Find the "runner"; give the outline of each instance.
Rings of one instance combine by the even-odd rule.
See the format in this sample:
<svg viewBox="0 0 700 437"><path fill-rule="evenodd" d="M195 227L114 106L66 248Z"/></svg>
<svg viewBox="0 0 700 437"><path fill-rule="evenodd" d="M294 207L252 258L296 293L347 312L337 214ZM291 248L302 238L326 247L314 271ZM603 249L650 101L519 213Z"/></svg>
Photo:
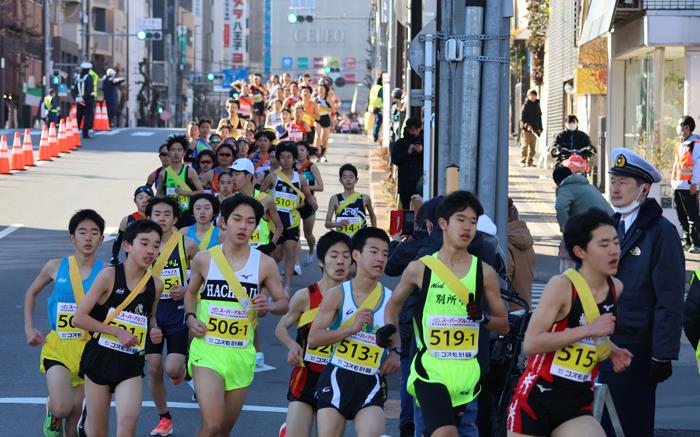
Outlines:
<svg viewBox="0 0 700 437"><path fill-rule="evenodd" d="M153 278L148 269L154 259L160 245L161 229L157 224L148 220L139 220L127 227L124 236L124 250L129 255L123 263L103 270L98 274L89 291L79 305L73 321L76 327L89 331L90 338L85 347L80 364L80 376L85 378L85 405L78 426L79 436L102 437L108 436L110 403L113 393L115 398L118 436L135 436L137 419L140 413L142 398L142 382L146 336L155 344L162 342L162 334L155 319L158 302L163 285L159 279Z"/></svg>
<svg viewBox="0 0 700 437"><path fill-rule="evenodd" d="M185 299L186 321L194 338L191 344L188 365L194 380L197 399L200 405L201 423L197 437L229 435L238 418L249 387L253 379L255 364L255 350L253 346L254 328L258 317L268 312L278 315L284 314L288 309L288 302L282 290L276 262L256 249L250 248L248 242L264 212L263 206L252 198L241 194L237 194L223 202L221 223L226 235L223 244L197 255L193 261L191 277Z"/></svg>
<svg viewBox="0 0 700 437"><path fill-rule="evenodd" d="M304 176L300 176L293 168L298 155L297 146L292 142L284 142L277 146L277 156L281 168L267 176L261 185L260 191L269 192L274 198L284 229L277 248L278 253L275 259L284 259L285 263L284 271L285 275L285 292L289 293L291 286L291 281L294 273L301 274L301 266L295 265L296 253L298 249L300 218L298 209L304 205L307 200L314 210L318 206L309 189L308 184Z"/></svg>
<svg viewBox="0 0 700 437"><path fill-rule="evenodd" d="M317 93L315 99L314 99L317 104L319 118L318 119L317 133L316 137L315 146L319 153L319 162L327 162L326 154L328 145L328 141L331 129L331 113L336 112L335 103L330 100L330 87L325 84L319 84L317 88Z"/></svg>
<svg viewBox="0 0 700 437"><path fill-rule="evenodd" d="M310 436L317 405L315 394L318 379L330 356L331 347L327 346L316 349L307 349L307 338L310 327L326 291L336 287L347 279L351 262L351 241L346 235L333 231L329 231L319 239L317 254L323 277L317 282L295 293L289 302L289 312L280 319L275 330L276 337L289 349L287 360L290 365L294 366L291 376L287 398L289 402L286 424L286 434L292 436ZM297 326L296 340L290 336L288 330L293 325Z"/></svg>
<svg viewBox="0 0 700 437"><path fill-rule="evenodd" d="M170 165L160 172L157 193L159 197L167 196L177 200L180 210L180 218L176 226L179 228L190 225L194 223L194 219L189 209L189 197L203 191L203 188L195 170L185 165L183 160L184 152L188 146L188 142L187 138L183 136L174 135L169 137L166 143L167 148L170 155Z"/></svg>
<svg viewBox="0 0 700 437"><path fill-rule="evenodd" d="M226 124L231 126L232 130L232 136L237 136L241 133L236 132L243 129L243 126L238 114L239 108L239 103L235 98L230 98L226 100L226 108L228 116L221 121L224 121L225 119ZM220 120L219 124L221 124Z"/></svg>
<svg viewBox="0 0 700 437"><path fill-rule="evenodd" d="M276 139L275 134L265 129L260 129L255 134L255 140L256 152L250 155L250 160L253 162L256 176L264 171L269 170L271 165L270 160L271 155L275 153L272 146L272 142Z"/></svg>
<svg viewBox="0 0 700 437"><path fill-rule="evenodd" d="M268 112L266 117L265 126L267 128L275 129L278 126L282 125L283 122L282 115L283 104L281 100L275 99L270 102Z"/></svg>
<svg viewBox="0 0 700 437"><path fill-rule="evenodd" d="M82 332L74 327L73 319L77 306L83 298L85 290L89 290L96 276L104 268L104 262L96 259L96 252L102 242L105 223L102 217L93 210L80 210L70 218L68 229L71 243L76 247L72 256L48 260L25 293L24 314L25 333L28 344L34 347L43 343L40 360L40 372L45 373L48 392L46 415L43 428L45 437L56 437L64 435L72 437L76 436L76 427L82 408L82 403L84 396L83 379L78 375L80 360L85 344L81 339ZM48 318L51 329L46 337L34 326L33 315L37 296L50 281L54 282L53 290L47 299L48 309Z"/></svg>
<svg viewBox="0 0 700 437"><path fill-rule="evenodd" d="M375 344L377 328L384 325L384 309L392 292L377 281L383 274L388 257L389 239L385 232L375 227L367 227L358 232L352 240L352 258L357 266L357 273L354 278L326 291L318 312L308 334L308 348L318 349L324 346L334 345L328 364L321 373L316 390L317 404L317 429L320 436L343 436L347 420L353 420L356 434L360 436L379 436L384 433L385 421L383 405L388 395L384 376L398 370L398 354L392 350L395 359L388 359L388 354Z"/></svg>
<svg viewBox="0 0 700 437"><path fill-rule="evenodd" d="M291 93L291 95L285 99L283 107L286 109L291 109L298 103L302 100L298 83L294 80L289 86L289 90Z"/></svg>
<svg viewBox="0 0 700 437"><path fill-rule="evenodd" d="M443 232L443 242L439 251L410 263L402 275L401 280L387 307L385 319L388 324L376 334L380 345L400 347L400 340L397 330L399 313L406 299L417 287L419 295L413 320L417 351L412 363L406 389L416 400L422 414L414 417L416 435L437 436L454 436L461 435L478 436L476 400L480 370L477 359L479 328L480 323L497 334L504 335L509 331L508 317L500 297L500 284L496 271L466 250L476 234L477 218L483 214L483 208L476 196L466 191L456 191L445 197L437 211L437 224ZM491 316L480 309L484 299L491 311ZM395 354L396 364L399 357Z"/></svg>
<svg viewBox="0 0 700 437"><path fill-rule="evenodd" d="M369 215L371 226L376 226L376 218L371 201L369 196L355 191L355 186L358 181L358 172L356 167L351 164L345 164L340 167L339 171L340 181L344 188L344 192L331 197L329 203L325 224L326 228L335 228L340 232L352 236L360 229L367 226L367 215ZM332 220L335 214L335 221Z"/></svg>
<svg viewBox="0 0 700 437"><path fill-rule="evenodd" d="M123 238L123 234L127 226L135 221L140 220L145 218L145 213L148 202L155 196L149 185L137 187L134 193L134 200L137 210L122 219L120 223L117 237L114 241L112 248L112 255L110 260L110 264L114 265L119 263L119 254L122 244Z"/></svg>
<svg viewBox="0 0 700 437"><path fill-rule="evenodd" d="M567 436L606 436L601 426L592 416L593 386L597 376L600 362L610 357L616 374L623 371L631 364L632 355L628 350L619 348L607 339L615 329L615 312L616 302L622 292L623 284L613 276L617 271L620 254L620 248L614 220L602 210L592 209L587 212L570 218L564 230L567 251L581 267L578 271L571 269L550 279L528 325L523 345L523 352L529 355L528 368L520 378L508 411L508 436L538 435Z"/></svg>
<svg viewBox="0 0 700 437"><path fill-rule="evenodd" d="M219 202L215 196L211 194L202 193L196 195L191 198L191 204L190 208L193 212L196 224L180 229L179 232L195 242L198 246L199 250L203 251L220 244L219 237L219 229L214 223L219 213Z"/></svg>
<svg viewBox="0 0 700 437"><path fill-rule="evenodd" d="M158 184L158 179L160 174L164 169L170 165L170 155L167 148L167 144L162 144L159 149L159 158L162 166L158 168L149 174L147 178L146 185L150 187L155 187L157 190Z"/></svg>
<svg viewBox="0 0 700 437"><path fill-rule="evenodd" d="M164 380L164 369L173 385L177 385L185 379L185 365L188 343L188 333L184 318L183 296L186 290L186 273L191 260L200 249L195 241L177 232L174 226L179 217L179 208L173 199L166 197L151 199L146 210L147 217L159 225L162 231L159 255L152 267L153 277L159 277L163 284L163 288L156 316L157 323L162 332L162 336L165 341L155 344L147 340L145 346L146 360L148 364L150 391L160 418L158 425L151 431L151 435L170 435L173 431L173 420L168 410ZM164 363L162 358L164 343L167 343L167 355ZM199 194L199 196L212 196L205 194Z"/></svg>
<svg viewBox="0 0 700 437"><path fill-rule="evenodd" d="M236 160L231 168L233 178L233 182L237 192L254 198L261 203L265 211L250 239L250 246L266 254L271 256L280 240L284 228L273 197L262 191L255 189L253 182L252 172L254 167L252 161L245 158L241 158Z"/></svg>
<svg viewBox="0 0 700 437"><path fill-rule="evenodd" d="M302 99L301 103L304 113L303 119L308 125L310 129L306 138L309 143L315 143L315 128L316 124L320 119L320 115L318 105L317 103L311 100L313 90L310 85L301 86L301 93Z"/></svg>
<svg viewBox="0 0 700 437"><path fill-rule="evenodd" d="M230 167L236 154L236 150L235 143L230 142L224 142L216 149L216 159L213 161L218 164L210 172L204 173L200 173L200 180L205 187L209 183L213 194L220 193L219 180L220 175Z"/></svg>
<svg viewBox="0 0 700 437"><path fill-rule="evenodd" d="M219 188L218 199L220 204L226 199L230 197L236 192L232 170L228 169L219 175Z"/></svg>
<svg viewBox="0 0 700 437"><path fill-rule="evenodd" d="M196 162L194 166L198 174L198 177L203 188L203 192L211 194L212 192L213 169L215 165L217 165L215 152L212 150L203 150L198 154Z"/></svg>
<svg viewBox="0 0 700 437"><path fill-rule="evenodd" d="M286 130L288 134L288 139L295 142L304 141L308 141L308 135L311 130L310 125L304 120L304 114L303 103L299 102L292 109L293 119L285 124Z"/></svg>
<svg viewBox="0 0 700 437"><path fill-rule="evenodd" d="M299 174L305 177L309 185L309 191L315 200L315 192L322 192L324 188L323 182L320 171L317 165L312 162L309 155L309 148L308 143L302 141L297 143L298 158L296 165L296 169ZM303 224L303 230L309 249L303 264L308 265L313 262L315 255L315 250L316 240L313 234L313 230L315 222L315 215L316 211L307 202L299 211Z"/></svg>

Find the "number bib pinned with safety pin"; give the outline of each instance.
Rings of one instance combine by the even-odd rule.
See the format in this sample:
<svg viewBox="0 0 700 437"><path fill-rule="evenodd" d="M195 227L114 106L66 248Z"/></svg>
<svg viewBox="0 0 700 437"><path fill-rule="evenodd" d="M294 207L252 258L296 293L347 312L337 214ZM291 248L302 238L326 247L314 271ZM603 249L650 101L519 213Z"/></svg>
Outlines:
<svg viewBox="0 0 700 437"><path fill-rule="evenodd" d="M160 278L164 285L164 287L160 297L161 300L172 299L172 296L170 290L175 287L181 285L180 268L164 268L160 274Z"/></svg>
<svg viewBox="0 0 700 437"><path fill-rule="evenodd" d="M209 305L208 310L207 324L208 330L205 336L205 341L209 344L234 348L244 348L249 344L250 338L250 321L246 313L243 309L239 309L213 305Z"/></svg>
<svg viewBox="0 0 700 437"><path fill-rule="evenodd" d="M376 345L376 334L360 331L344 339L336 345L331 362L338 367L342 368L366 375L375 375L379 370L384 350Z"/></svg>
<svg viewBox="0 0 700 437"><path fill-rule="evenodd" d="M73 318L77 309L77 304L73 303L58 302L56 309L56 332L61 340L77 339L81 338L84 331L82 329L74 327Z"/></svg>
<svg viewBox="0 0 700 437"><path fill-rule="evenodd" d="M553 360L550 371L552 375L577 382L590 382L592 378L592 373L598 361L596 349L596 344L589 336L573 344L565 346L557 351Z"/></svg>
<svg viewBox="0 0 700 437"><path fill-rule="evenodd" d="M332 349L332 345L327 345L316 348L310 348L307 346L304 357L304 361L324 366L328 363L331 353Z"/></svg>
<svg viewBox="0 0 700 437"><path fill-rule="evenodd" d="M476 356L478 351L479 324L471 320L465 316L438 316L429 316L427 321L429 340L427 348L430 353L437 358L452 359L470 359Z"/></svg>
<svg viewBox="0 0 700 437"><path fill-rule="evenodd" d="M122 311L116 316L110 320L108 324L125 330L132 333L137 337L138 341L137 345L128 348L124 346L118 338L108 334L100 334L98 344L103 347L130 354L139 354L143 353L145 349L146 335L148 327L148 318L145 316L126 311ZM110 308L108 314L113 312L116 308Z"/></svg>

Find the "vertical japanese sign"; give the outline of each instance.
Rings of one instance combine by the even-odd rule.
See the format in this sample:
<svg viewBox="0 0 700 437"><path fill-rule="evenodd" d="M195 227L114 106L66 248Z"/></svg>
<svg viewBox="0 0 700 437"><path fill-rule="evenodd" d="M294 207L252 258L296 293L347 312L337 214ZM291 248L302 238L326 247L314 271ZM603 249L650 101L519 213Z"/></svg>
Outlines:
<svg viewBox="0 0 700 437"><path fill-rule="evenodd" d="M224 66L229 65L235 68L244 68L247 64L247 0L224 0L223 34L223 50Z"/></svg>

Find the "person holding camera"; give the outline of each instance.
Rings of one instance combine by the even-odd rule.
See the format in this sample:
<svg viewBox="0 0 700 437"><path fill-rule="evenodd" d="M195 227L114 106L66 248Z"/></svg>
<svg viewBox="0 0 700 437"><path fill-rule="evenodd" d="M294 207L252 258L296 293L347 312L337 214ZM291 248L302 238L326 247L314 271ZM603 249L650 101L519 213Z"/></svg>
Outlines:
<svg viewBox="0 0 700 437"><path fill-rule="evenodd" d="M393 164L397 166L398 172L398 178L397 189L399 196L402 209L409 209L411 196L418 193L417 185L423 173L423 141L421 135L421 129L422 125L420 119L411 117L406 120L403 136L393 146L391 152L391 159Z"/></svg>

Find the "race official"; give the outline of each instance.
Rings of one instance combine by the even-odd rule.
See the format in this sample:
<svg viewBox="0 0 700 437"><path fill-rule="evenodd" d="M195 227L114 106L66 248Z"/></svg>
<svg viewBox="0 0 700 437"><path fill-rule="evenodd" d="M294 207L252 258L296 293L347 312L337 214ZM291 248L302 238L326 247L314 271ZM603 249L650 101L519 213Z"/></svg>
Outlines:
<svg viewBox="0 0 700 437"><path fill-rule="evenodd" d="M633 355L630 367L622 373L614 373L610 361L601 363L600 382L608 384L625 436L650 436L654 435L655 397L657 385L672 375L672 360L678 360L680 344L685 274L685 264L680 239L675 226L662 216L662 208L655 199L648 197L652 184L661 182L661 175L654 166L632 151L622 148L612 150L612 167L609 171L611 200L620 243L621 254L616 277L624 284L625 292L615 304L616 324L612 341L621 348L627 348ZM607 435L614 435L609 420L604 420Z"/></svg>

